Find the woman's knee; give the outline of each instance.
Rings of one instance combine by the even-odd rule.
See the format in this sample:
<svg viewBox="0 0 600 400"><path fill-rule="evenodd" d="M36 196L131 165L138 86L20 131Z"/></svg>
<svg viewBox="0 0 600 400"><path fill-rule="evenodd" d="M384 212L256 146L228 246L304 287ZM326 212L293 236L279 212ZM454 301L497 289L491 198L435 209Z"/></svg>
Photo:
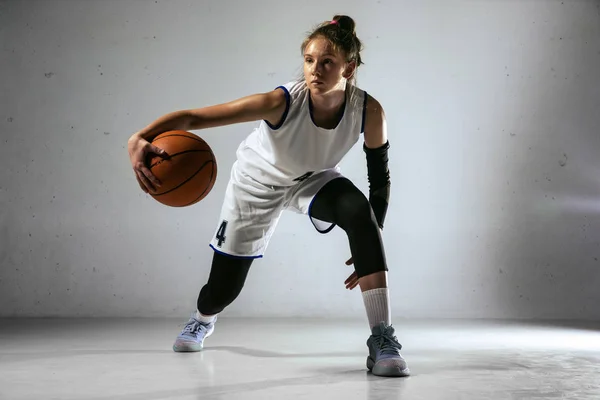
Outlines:
<svg viewBox="0 0 600 400"><path fill-rule="evenodd" d="M369 201L363 193L358 188L354 187L354 189L347 190L340 195L338 206L339 221L338 225L344 229L362 228L369 225L378 226Z"/></svg>
<svg viewBox="0 0 600 400"><path fill-rule="evenodd" d="M208 281L203 287L200 292L197 303L198 310L205 315L211 315L220 313L223 309L229 305L238 297L242 290L250 267L253 260L249 258L240 258L223 255L215 252Z"/></svg>
<svg viewBox="0 0 600 400"><path fill-rule="evenodd" d="M197 305L198 310L204 315L212 315L219 314L237 298L241 292L241 287L230 286L224 290L215 290L208 282L202 289L198 298Z"/></svg>

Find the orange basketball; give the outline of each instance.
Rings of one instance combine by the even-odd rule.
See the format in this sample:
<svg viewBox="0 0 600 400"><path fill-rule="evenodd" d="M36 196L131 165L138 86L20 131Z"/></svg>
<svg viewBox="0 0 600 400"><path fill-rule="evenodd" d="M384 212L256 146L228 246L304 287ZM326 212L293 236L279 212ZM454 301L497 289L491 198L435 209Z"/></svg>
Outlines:
<svg viewBox="0 0 600 400"><path fill-rule="evenodd" d="M153 198L163 204L174 207L183 207L192 205L203 199L211 190L216 180L217 172L216 160L211 148L204 140L192 133L185 131L178 130L165 132L157 136L152 140L152 144L166 151L167 157L153 154L148 163L150 170L159 180L162 184L155 193L149 193Z"/></svg>

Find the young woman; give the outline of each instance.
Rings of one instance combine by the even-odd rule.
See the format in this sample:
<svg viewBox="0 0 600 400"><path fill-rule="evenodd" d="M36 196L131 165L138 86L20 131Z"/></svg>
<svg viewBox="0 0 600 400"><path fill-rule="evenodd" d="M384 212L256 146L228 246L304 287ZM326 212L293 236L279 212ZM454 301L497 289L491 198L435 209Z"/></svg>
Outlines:
<svg viewBox="0 0 600 400"><path fill-rule="evenodd" d="M202 350L204 339L213 333L217 315L236 299L241 291L253 260L263 255L283 210L291 210L308 215L319 232L327 233L337 225L347 233L352 255L347 264L354 264L355 271L345 282L348 289L360 286L371 330L367 343L369 351L367 366L376 376L405 376L410 374L391 325L386 261L380 230L383 226L389 199L388 141L384 111L376 99L354 85L357 68L361 65L361 43L355 33L355 23L349 16L337 16L322 24L304 40L301 48L304 59L304 77L264 93L255 94L226 103L198 109L184 110L167 114L130 137L128 145L132 165L141 188L146 192L155 190L160 184L144 163L147 153L165 153L150 142L156 135L169 130L195 130L250 121L260 121L260 125L238 147L236 161L232 167L219 222L210 246L215 250L208 282L201 289L195 311L173 345L174 351L197 351ZM338 164L363 134L363 148L366 154L369 188L369 199L349 180L341 175Z"/></svg>

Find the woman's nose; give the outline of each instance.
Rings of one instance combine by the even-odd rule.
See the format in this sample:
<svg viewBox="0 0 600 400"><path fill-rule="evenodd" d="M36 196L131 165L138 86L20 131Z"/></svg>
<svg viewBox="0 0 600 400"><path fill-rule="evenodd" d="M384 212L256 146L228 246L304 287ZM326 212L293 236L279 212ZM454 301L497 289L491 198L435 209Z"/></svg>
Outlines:
<svg viewBox="0 0 600 400"><path fill-rule="evenodd" d="M320 64L315 62L312 67L312 74L315 75L320 75L321 72L321 68Z"/></svg>

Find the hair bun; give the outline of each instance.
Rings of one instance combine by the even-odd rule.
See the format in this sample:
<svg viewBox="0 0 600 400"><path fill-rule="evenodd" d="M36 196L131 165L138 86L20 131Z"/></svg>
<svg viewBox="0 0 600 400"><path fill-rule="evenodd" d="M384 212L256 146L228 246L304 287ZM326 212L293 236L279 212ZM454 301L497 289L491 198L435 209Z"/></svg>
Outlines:
<svg viewBox="0 0 600 400"><path fill-rule="evenodd" d="M339 25L341 29L349 31L355 34L355 25L356 25L354 21L351 17L344 15L336 15L333 17L333 21L336 21L338 25Z"/></svg>

